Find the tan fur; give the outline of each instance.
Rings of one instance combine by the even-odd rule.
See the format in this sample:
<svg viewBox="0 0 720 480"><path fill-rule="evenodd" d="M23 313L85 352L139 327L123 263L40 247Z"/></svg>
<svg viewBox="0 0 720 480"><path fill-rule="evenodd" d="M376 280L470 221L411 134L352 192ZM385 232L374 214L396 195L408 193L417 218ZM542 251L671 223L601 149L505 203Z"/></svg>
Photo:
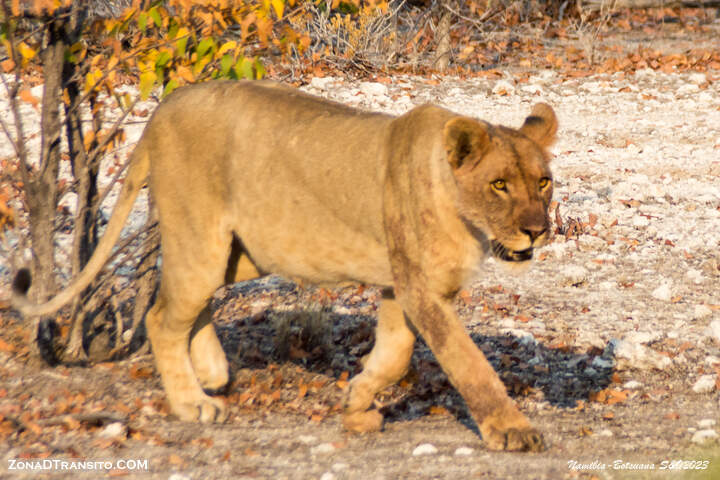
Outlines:
<svg viewBox="0 0 720 480"><path fill-rule="evenodd" d="M177 90L156 110L136 150L121 197L104 236L90 264L70 287L45 305L32 306L17 292L13 303L24 312L37 315L56 309L86 287L107 259L147 174L159 215L163 264L160 294L145 323L172 410L183 420L217 421L226 417L224 401L207 396L202 390L222 387L228 380L227 361L213 328L208 303L216 288L227 282L245 280L270 272L318 284L358 282L389 287L381 305L375 345L362 372L350 382L343 419L346 427L360 432L381 429L382 416L371 408L376 392L400 379L408 367L416 332L421 334L466 402L488 446L493 449L542 450L542 437L516 408L494 370L464 330L450 301L465 282L478 272L481 262L491 250L505 260L526 261L547 238L547 209L553 185L541 186L541 178L551 179L545 147L553 141L558 122L549 106L537 105L520 130L486 124L433 106L421 106L400 117L362 112L267 82L213 82Z"/></svg>

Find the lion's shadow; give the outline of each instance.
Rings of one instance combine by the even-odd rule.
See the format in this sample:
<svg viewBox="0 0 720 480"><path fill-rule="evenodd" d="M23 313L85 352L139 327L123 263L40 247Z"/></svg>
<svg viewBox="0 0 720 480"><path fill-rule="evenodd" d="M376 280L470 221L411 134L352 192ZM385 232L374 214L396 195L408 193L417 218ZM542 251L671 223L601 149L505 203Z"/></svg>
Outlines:
<svg viewBox="0 0 720 480"><path fill-rule="evenodd" d="M371 350L374 340L375 317L367 315L351 315L325 310L301 311L285 311L270 308L254 314L236 317L230 322L221 322L216 328L231 365L231 374L241 369L261 369L272 363L292 362L310 371L330 375L338 379L343 372L350 372L351 376L361 371L360 359ZM573 408L578 400L586 400L592 392L604 389L611 383L612 370L607 367L608 362L596 360L601 352L579 353L563 348L551 348L533 339L515 337L510 335L487 335L473 331L470 336L486 356L504 382L511 396L520 397L528 395L534 400L547 402L555 406ZM449 412L470 428L475 429L463 400L450 384L447 377L424 342L419 338L414 350L410 375L389 396L390 400L382 409L388 421L404 421L439 412Z"/></svg>

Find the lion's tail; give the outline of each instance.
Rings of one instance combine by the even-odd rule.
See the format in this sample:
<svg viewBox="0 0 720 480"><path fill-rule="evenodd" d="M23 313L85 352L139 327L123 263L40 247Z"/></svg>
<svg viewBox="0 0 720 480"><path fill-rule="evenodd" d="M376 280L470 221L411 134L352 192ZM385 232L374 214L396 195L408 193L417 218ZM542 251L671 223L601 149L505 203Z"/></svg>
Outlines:
<svg viewBox="0 0 720 480"><path fill-rule="evenodd" d="M54 312L70 301L84 290L90 284L106 263L133 207L135 201L148 176L150 161L149 154L144 146L143 138L141 139L132 155L129 168L116 204L105 231L88 263L73 281L53 298L42 304L34 304L27 298L26 294L30 286L31 280L30 272L26 269L20 270L15 277L13 283L11 305L25 316L33 316L44 315Z"/></svg>

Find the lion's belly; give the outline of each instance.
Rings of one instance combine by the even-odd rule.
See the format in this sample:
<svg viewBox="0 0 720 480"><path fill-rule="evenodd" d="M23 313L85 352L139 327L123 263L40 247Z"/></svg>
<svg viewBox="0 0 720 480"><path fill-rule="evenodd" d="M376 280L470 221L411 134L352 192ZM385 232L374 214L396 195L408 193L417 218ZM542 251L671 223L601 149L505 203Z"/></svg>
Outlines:
<svg viewBox="0 0 720 480"><path fill-rule="evenodd" d="M392 279L387 248L371 237L352 230L340 222L328 219L305 223L286 218L281 215L274 219L258 219L254 222L239 222L247 226L239 226L239 234L252 259L261 271L283 275L295 279L318 284L328 284L346 282L355 282L387 286L392 285Z"/></svg>

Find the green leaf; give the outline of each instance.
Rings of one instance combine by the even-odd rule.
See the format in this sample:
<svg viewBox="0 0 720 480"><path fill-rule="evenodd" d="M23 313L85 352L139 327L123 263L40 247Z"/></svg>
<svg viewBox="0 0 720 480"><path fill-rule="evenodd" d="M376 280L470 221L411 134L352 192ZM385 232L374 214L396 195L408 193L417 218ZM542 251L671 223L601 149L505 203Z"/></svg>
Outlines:
<svg viewBox="0 0 720 480"><path fill-rule="evenodd" d="M148 15L143 12L139 14L138 19L138 28L144 32L146 30L148 19Z"/></svg>
<svg viewBox="0 0 720 480"><path fill-rule="evenodd" d="M260 79L261 79L266 75L266 71L262 63L259 58L255 58L254 65L255 71L256 73L255 78L259 80Z"/></svg>
<svg viewBox="0 0 720 480"><path fill-rule="evenodd" d="M155 62L156 69L157 68L164 68L168 63L171 59L171 55L166 51L162 51L158 56Z"/></svg>
<svg viewBox="0 0 720 480"><path fill-rule="evenodd" d="M149 15L152 19L157 27L162 27L162 19L157 7L158 6L151 8L149 11Z"/></svg>
<svg viewBox="0 0 720 480"><path fill-rule="evenodd" d="M233 65L234 61L232 55L226 54L221 58L220 63L221 68L220 71L220 75L223 77L227 77Z"/></svg>
<svg viewBox="0 0 720 480"><path fill-rule="evenodd" d="M157 79L156 73L152 71L141 73L140 78L139 87L141 98L142 100L146 100L149 96L154 86Z"/></svg>
<svg viewBox="0 0 720 480"><path fill-rule="evenodd" d="M162 94L162 98L164 98L168 95L175 89L178 87L178 83L176 80L172 79L165 85L165 87Z"/></svg>
<svg viewBox="0 0 720 480"><path fill-rule="evenodd" d="M198 44L196 48L196 52L198 60L205 56L207 52L215 46L215 41L211 38L205 38Z"/></svg>
<svg viewBox="0 0 720 480"><path fill-rule="evenodd" d="M177 35L179 29L179 25L176 21L171 21L170 27L169 27L167 35L169 39L174 39Z"/></svg>
<svg viewBox="0 0 720 480"><path fill-rule="evenodd" d="M235 65L234 69L238 78L244 78L250 80L254 80L253 61L245 57L241 57Z"/></svg>

